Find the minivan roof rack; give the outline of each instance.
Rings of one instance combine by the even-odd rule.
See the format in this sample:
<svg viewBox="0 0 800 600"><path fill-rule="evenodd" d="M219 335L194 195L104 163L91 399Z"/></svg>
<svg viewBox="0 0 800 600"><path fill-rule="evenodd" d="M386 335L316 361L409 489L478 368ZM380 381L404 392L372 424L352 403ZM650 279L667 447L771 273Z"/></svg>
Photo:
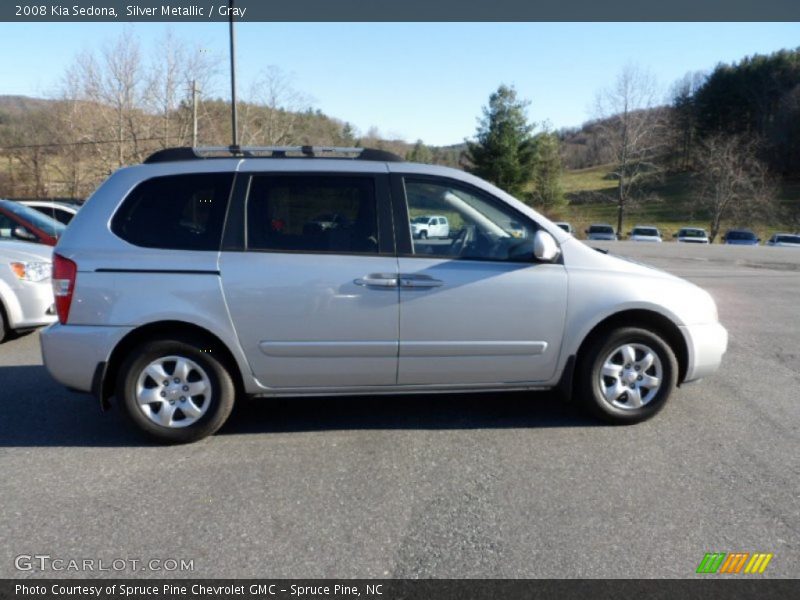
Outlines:
<svg viewBox="0 0 800 600"><path fill-rule="evenodd" d="M145 164L215 158L338 158L386 162L403 162L402 158L395 154L384 150L367 148L304 145L304 146L224 146L198 147L177 147L160 150L150 155L144 160Z"/></svg>

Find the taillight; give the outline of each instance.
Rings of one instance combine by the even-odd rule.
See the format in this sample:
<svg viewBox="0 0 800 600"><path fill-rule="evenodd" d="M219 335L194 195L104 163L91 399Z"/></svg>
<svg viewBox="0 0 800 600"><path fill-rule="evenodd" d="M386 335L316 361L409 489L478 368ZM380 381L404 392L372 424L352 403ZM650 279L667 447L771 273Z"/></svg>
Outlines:
<svg viewBox="0 0 800 600"><path fill-rule="evenodd" d="M54 252L53 260L52 282L57 314L61 324L67 323L76 280L77 266L74 262L59 255Z"/></svg>

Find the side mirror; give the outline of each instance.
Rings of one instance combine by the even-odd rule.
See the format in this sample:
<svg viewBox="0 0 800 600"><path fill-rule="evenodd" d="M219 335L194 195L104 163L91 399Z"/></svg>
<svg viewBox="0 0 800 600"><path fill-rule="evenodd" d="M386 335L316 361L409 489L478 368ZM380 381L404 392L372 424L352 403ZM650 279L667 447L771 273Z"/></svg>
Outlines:
<svg viewBox="0 0 800 600"><path fill-rule="evenodd" d="M13 229L12 236L17 239L27 241L37 241L37 237L22 226L18 226Z"/></svg>
<svg viewBox="0 0 800 600"><path fill-rule="evenodd" d="M533 241L534 249L534 255L537 260L544 262L553 262L560 256L560 249L556 241L551 234L543 230L538 230L535 235Z"/></svg>

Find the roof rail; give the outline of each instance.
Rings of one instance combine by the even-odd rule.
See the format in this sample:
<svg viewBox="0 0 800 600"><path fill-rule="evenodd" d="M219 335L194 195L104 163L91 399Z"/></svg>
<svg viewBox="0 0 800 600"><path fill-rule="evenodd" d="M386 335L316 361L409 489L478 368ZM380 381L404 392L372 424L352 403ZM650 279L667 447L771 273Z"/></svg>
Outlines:
<svg viewBox="0 0 800 600"><path fill-rule="evenodd" d="M146 164L214 158L336 158L388 162L403 162L402 158L395 154L384 150L365 148L303 145L305 146L224 146L198 147L178 147L165 149L155 152L142 161Z"/></svg>

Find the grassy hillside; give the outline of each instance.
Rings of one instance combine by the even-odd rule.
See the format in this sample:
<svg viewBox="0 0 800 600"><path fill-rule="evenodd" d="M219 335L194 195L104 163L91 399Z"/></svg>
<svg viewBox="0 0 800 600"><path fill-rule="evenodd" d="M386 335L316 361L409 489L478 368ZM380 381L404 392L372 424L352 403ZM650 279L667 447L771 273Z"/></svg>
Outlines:
<svg viewBox="0 0 800 600"><path fill-rule="evenodd" d="M649 198L627 208L623 229L626 234L634 224L658 225L666 239L681 226L691 225L709 228L709 215L698 207L693 193L690 173L667 174L660 183L654 185L649 192ZM582 232L590 223L603 222L616 226L617 211L615 181L608 177L609 166L598 166L584 169L566 171L562 177L562 185L570 201L567 207L553 216L571 222L578 232ZM778 222L742 223L729 222L724 227L748 226L765 239L777 231L792 230L792 226ZM781 203L800 202L800 181L782 181L777 197Z"/></svg>

